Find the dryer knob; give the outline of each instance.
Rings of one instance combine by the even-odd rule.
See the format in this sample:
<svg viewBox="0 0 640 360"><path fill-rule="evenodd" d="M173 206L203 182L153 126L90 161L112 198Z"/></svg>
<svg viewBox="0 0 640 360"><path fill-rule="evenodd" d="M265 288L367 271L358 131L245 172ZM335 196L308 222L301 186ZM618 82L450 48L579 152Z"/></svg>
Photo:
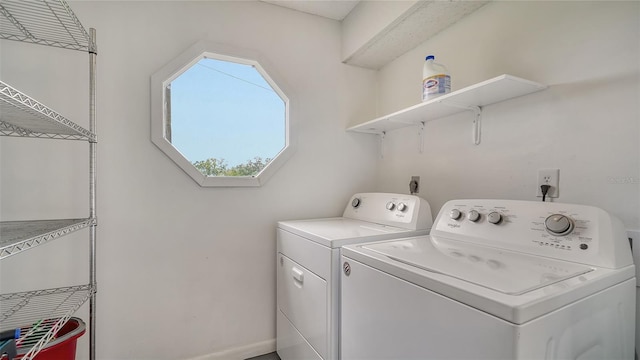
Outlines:
<svg viewBox="0 0 640 360"><path fill-rule="evenodd" d="M394 209L397 206L392 202L391 201L386 204L386 209L390 211Z"/></svg>
<svg viewBox="0 0 640 360"><path fill-rule="evenodd" d="M358 208L360 206L361 202L362 201L358 198L353 198L352 202L351 204L353 208Z"/></svg>
<svg viewBox="0 0 640 360"><path fill-rule="evenodd" d="M492 212L487 215L487 219L489 223L498 225L497 224L501 223L502 219L502 215L500 213L496 212Z"/></svg>
<svg viewBox="0 0 640 360"><path fill-rule="evenodd" d="M470 210L467 216L468 220L473 222L477 222L480 218L480 214L475 210Z"/></svg>
<svg viewBox="0 0 640 360"><path fill-rule="evenodd" d="M404 202L403 204L402 202L397 205L397 210L403 212L405 212L408 208L408 207Z"/></svg>
<svg viewBox="0 0 640 360"><path fill-rule="evenodd" d="M451 209L449 213L449 217L454 220L459 220L462 214L458 209Z"/></svg>
<svg viewBox="0 0 640 360"><path fill-rule="evenodd" d="M545 226L548 232L554 235L563 236L568 234L572 232L574 227L573 221L568 217L564 215L558 214L554 214L546 218L545 222Z"/></svg>

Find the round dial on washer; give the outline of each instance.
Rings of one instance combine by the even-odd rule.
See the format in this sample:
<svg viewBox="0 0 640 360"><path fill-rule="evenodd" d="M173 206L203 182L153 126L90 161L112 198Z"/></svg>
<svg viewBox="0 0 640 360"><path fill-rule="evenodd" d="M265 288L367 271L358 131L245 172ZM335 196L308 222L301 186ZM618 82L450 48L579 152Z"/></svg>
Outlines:
<svg viewBox="0 0 640 360"><path fill-rule="evenodd" d="M405 203L399 202L397 206L397 210L403 212L407 210L408 208L408 207Z"/></svg>
<svg viewBox="0 0 640 360"><path fill-rule="evenodd" d="M351 203L352 207L356 208L360 206L361 202L362 201L358 198L354 198Z"/></svg>
<svg viewBox="0 0 640 360"><path fill-rule="evenodd" d="M462 214L458 209L451 209L449 213L449 217L454 220L459 220Z"/></svg>
<svg viewBox="0 0 640 360"><path fill-rule="evenodd" d="M386 209L390 211L394 209L396 205L392 202L391 201L386 204Z"/></svg>
<svg viewBox="0 0 640 360"><path fill-rule="evenodd" d="M480 218L480 214L475 210L470 210L467 216L468 220L473 222L477 222Z"/></svg>
<svg viewBox="0 0 640 360"><path fill-rule="evenodd" d="M572 232L574 227L573 221L568 217L564 215L558 214L553 214L546 218L545 222L545 226L547 231L554 235L563 236L568 234Z"/></svg>
<svg viewBox="0 0 640 360"><path fill-rule="evenodd" d="M496 212L492 212L487 215L487 219L489 223L498 225L497 224L501 223L502 219L502 215L500 213Z"/></svg>

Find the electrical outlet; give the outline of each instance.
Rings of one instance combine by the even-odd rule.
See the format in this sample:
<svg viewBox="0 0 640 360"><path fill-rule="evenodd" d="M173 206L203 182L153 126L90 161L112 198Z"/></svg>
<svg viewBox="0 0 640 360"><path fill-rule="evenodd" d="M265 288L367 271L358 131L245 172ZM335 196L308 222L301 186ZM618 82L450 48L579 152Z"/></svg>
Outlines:
<svg viewBox="0 0 640 360"><path fill-rule="evenodd" d="M633 258L636 265L636 275L640 274L640 269L637 265L640 261L640 230L627 230L627 233L632 251Z"/></svg>
<svg viewBox="0 0 640 360"><path fill-rule="evenodd" d="M633 249L634 256L636 256L636 254L640 254L640 231L636 230L637 231L631 230L627 230L627 234L631 245Z"/></svg>
<svg viewBox="0 0 640 360"><path fill-rule="evenodd" d="M418 176L412 176L409 184L410 192L411 194L415 194L419 192L419 187L420 177Z"/></svg>
<svg viewBox="0 0 640 360"><path fill-rule="evenodd" d="M541 185L550 185L551 187L548 192L546 196L552 198L557 198L559 195L559 169L539 169L537 177L537 184L536 197L542 197Z"/></svg>

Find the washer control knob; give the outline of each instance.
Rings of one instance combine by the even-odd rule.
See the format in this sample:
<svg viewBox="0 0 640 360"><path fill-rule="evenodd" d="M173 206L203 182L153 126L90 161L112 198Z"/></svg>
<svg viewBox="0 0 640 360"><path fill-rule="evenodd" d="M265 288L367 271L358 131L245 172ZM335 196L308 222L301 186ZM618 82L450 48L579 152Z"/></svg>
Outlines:
<svg viewBox="0 0 640 360"><path fill-rule="evenodd" d="M398 202L397 209L398 211L405 212L408 208L408 206L404 203L400 202L399 204Z"/></svg>
<svg viewBox="0 0 640 360"><path fill-rule="evenodd" d="M480 214L475 210L470 210L467 216L468 220L473 222L477 222L480 218Z"/></svg>
<svg viewBox="0 0 640 360"><path fill-rule="evenodd" d="M461 218L462 214L458 209L451 209L449 213L449 217L454 220L458 220Z"/></svg>
<svg viewBox="0 0 640 360"><path fill-rule="evenodd" d="M360 206L361 202L362 201L358 198L353 198L353 199L351 204L353 208L356 208Z"/></svg>
<svg viewBox="0 0 640 360"><path fill-rule="evenodd" d="M553 235L563 236L568 234L572 232L574 227L573 221L568 217L564 215L558 214L553 214L546 218L545 223L546 230Z"/></svg>
<svg viewBox="0 0 640 360"><path fill-rule="evenodd" d="M386 209L390 211L394 209L396 205L392 202L391 201L386 204Z"/></svg>
<svg viewBox="0 0 640 360"><path fill-rule="evenodd" d="M488 214L487 217L488 222L492 224L496 224L496 225L501 223L503 219L501 214L497 212L492 212Z"/></svg>

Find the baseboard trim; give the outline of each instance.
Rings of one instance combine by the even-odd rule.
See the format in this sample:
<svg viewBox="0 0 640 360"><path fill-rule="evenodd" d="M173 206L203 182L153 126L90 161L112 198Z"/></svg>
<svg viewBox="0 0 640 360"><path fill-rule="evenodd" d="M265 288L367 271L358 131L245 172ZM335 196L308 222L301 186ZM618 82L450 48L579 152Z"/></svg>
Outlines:
<svg viewBox="0 0 640 360"><path fill-rule="evenodd" d="M242 360L276 351L276 340L274 339L233 348L218 352L187 359L188 360Z"/></svg>

